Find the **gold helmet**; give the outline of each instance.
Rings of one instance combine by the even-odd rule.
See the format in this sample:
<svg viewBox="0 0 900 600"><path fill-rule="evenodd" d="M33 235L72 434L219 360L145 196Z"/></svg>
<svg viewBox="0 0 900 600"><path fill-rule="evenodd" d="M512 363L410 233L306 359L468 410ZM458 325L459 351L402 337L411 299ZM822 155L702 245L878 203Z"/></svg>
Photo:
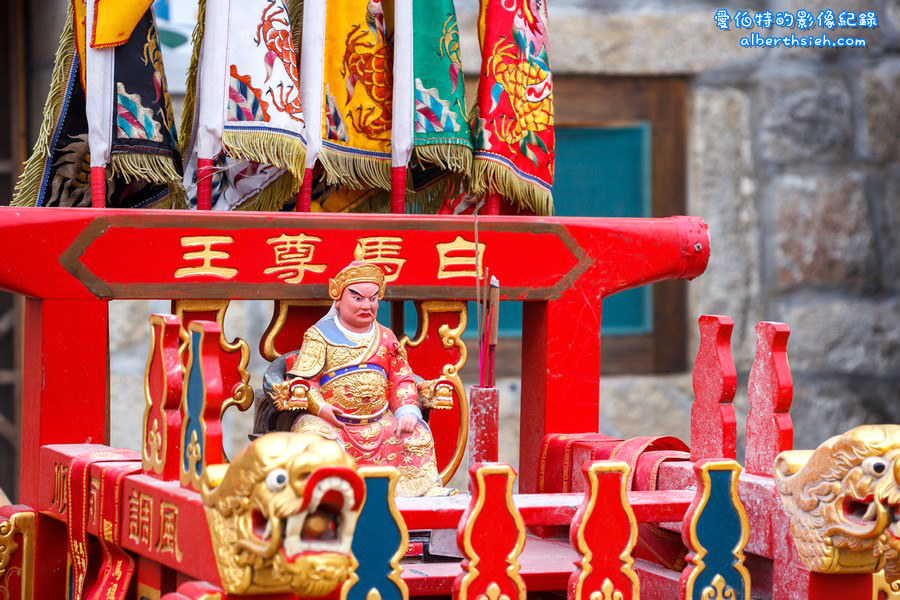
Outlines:
<svg viewBox="0 0 900 600"><path fill-rule="evenodd" d="M377 285L379 289L378 294L379 299L383 298L385 291L385 278L384 273L380 267L374 263L362 261L354 261L337 273L334 278L329 280L328 289L330 298L335 301L339 300L344 290L348 285L356 283L373 283Z"/></svg>

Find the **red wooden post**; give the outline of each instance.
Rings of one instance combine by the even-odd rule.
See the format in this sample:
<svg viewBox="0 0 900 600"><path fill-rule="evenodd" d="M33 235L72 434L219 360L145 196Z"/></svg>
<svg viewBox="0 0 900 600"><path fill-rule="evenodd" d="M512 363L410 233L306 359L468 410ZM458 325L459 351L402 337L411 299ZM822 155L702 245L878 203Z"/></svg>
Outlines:
<svg viewBox="0 0 900 600"><path fill-rule="evenodd" d="M212 206L212 188L213 164L213 160L205 158L198 158L197 171L197 210L211 210Z"/></svg>
<svg viewBox="0 0 900 600"><path fill-rule="evenodd" d="M21 457L20 496L22 503L34 504L37 500L38 478L35 470L42 445L57 443L108 443L108 377L106 356L108 351L108 306L106 300L44 300L26 297L23 363L23 413Z"/></svg>
<svg viewBox="0 0 900 600"><path fill-rule="evenodd" d="M737 384L737 376L731 350L732 319L724 316L702 315L699 320L700 344L692 375L695 398L691 408L691 460L695 462L707 458L736 458L736 420L733 402Z"/></svg>
<svg viewBox="0 0 900 600"><path fill-rule="evenodd" d="M405 213L406 183L407 177L407 166L391 167L391 213L397 214L401 214Z"/></svg>
<svg viewBox="0 0 900 600"><path fill-rule="evenodd" d="M581 556L569 581L568 600L590 600L596 598L613 598L638 600L640 596L640 582L632 566L634 562L631 552L637 542L638 532L637 522L626 496L630 469L625 462L597 461L583 464L581 469L586 482L584 499L575 516L570 531L570 541Z"/></svg>
<svg viewBox="0 0 900 600"><path fill-rule="evenodd" d="M746 471L750 474L771 477L776 456L783 451L793 449L793 427L789 411L792 401L793 383L786 350L790 330L787 324L770 322L759 322L756 327L757 339L756 354L750 375L748 388L749 406L746 428Z"/></svg>
<svg viewBox="0 0 900 600"><path fill-rule="evenodd" d="M468 460L470 465L480 462L494 462L498 461L499 397L499 392L497 387L482 388L477 386L471 386L470 391L469 405L470 409L469 421L470 427L468 442Z"/></svg>
<svg viewBox="0 0 900 600"><path fill-rule="evenodd" d="M505 597L512 600L526 600L525 584L519 572L520 567L518 558L525 544L525 527L521 516L512 499L512 490L516 474L510 465L498 463L478 463L469 468L472 493L470 504L464 513L457 529L457 544L464 557L461 565L463 572L458 575L453 585L453 599L458 600Z"/></svg>
<svg viewBox="0 0 900 600"><path fill-rule="evenodd" d="M105 208L106 204L106 167L101 166L99 167L91 167L91 200L92 208Z"/></svg>
<svg viewBox="0 0 900 600"><path fill-rule="evenodd" d="M180 408L183 380L183 370L180 333L182 320L172 315L151 315L150 320L150 348L145 375L145 410L143 422L142 465L145 473L166 480L176 480L180 477L178 464L180 455L182 418Z"/></svg>
<svg viewBox="0 0 900 600"><path fill-rule="evenodd" d="M310 212L311 208L311 200L313 173L313 168L305 168L304 177L299 191L296 197L295 211L300 212Z"/></svg>

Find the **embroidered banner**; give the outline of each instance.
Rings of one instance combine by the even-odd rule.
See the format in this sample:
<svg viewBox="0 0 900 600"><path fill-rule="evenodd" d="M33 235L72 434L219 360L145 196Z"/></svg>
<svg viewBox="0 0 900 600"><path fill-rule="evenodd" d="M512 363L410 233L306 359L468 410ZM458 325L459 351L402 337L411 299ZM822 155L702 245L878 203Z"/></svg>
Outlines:
<svg viewBox="0 0 900 600"><path fill-rule="evenodd" d="M103 164L109 163L106 206L113 208L138 207L166 207L176 205L180 202L181 159L176 147L176 134L152 9L145 11L127 40L117 47L106 50L111 77L97 85L104 97L87 101L84 63L86 36L84 25L85 6L82 0L76 0L69 8L69 15L61 37L44 112L44 119L33 151L18 182L12 204L19 206L91 206L88 108L102 103L105 111L103 121L115 124L101 135L105 142Z"/></svg>
<svg viewBox="0 0 900 600"><path fill-rule="evenodd" d="M413 155L415 164L413 171L414 188L419 192L415 200L424 212L435 212L447 198L457 192L461 182L471 171L473 146L466 110L465 94L456 11L452 0L421 0L414 3L414 91L415 127Z"/></svg>
<svg viewBox="0 0 900 600"><path fill-rule="evenodd" d="M510 201L542 215L552 214L552 188L555 145L553 123L552 81L548 59L545 0L481 0L479 20L479 37L482 53L482 66L477 95L477 104L472 125L475 139L475 163L473 171L473 191L478 194L496 191Z"/></svg>
<svg viewBox="0 0 900 600"><path fill-rule="evenodd" d="M278 210L299 188L304 172L306 146L298 67L290 21L300 19L292 14L285 0L201 0L199 21L194 41L194 53L189 73L182 130L192 132L182 140L182 147L189 160L185 167L185 186L190 205L196 205L197 159L214 160L213 189L213 208L219 210L241 209Z"/></svg>

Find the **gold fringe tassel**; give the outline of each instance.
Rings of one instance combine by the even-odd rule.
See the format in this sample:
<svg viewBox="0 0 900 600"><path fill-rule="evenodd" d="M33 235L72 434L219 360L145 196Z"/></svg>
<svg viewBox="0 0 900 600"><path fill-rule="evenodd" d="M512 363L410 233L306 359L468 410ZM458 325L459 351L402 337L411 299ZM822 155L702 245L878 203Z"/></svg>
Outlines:
<svg viewBox="0 0 900 600"><path fill-rule="evenodd" d="M206 0L199 0L198 19L192 35L192 54L186 78L186 90L183 105L181 124L179 130L179 146L182 159L186 162L190 158L187 153L193 132L193 126L196 98L196 88L198 84L199 53L204 35Z"/></svg>
<svg viewBox="0 0 900 600"><path fill-rule="evenodd" d="M27 160L22 174L17 182L11 204L13 206L35 206L47 163L50 159L52 136L60 116L65 97L66 87L74 59L75 49L73 6L69 1L66 21L60 39L54 62L49 91L44 107L44 117L31 155Z"/></svg>
<svg viewBox="0 0 900 600"><path fill-rule="evenodd" d="M480 160L476 157L474 161L471 182L471 190L474 195L479 196L484 194L491 190L501 194L506 200L530 210L540 216L550 216L553 212L553 201L551 192L539 186L530 184L518 177L508 168L487 160Z"/></svg>
<svg viewBox="0 0 900 600"><path fill-rule="evenodd" d="M363 189L371 187L387 190L391 190L391 178L390 173L391 163L389 158L383 159L354 155L329 149L323 149L319 155L319 159L325 170L325 179L328 184L342 186L352 189Z"/></svg>
<svg viewBox="0 0 900 600"><path fill-rule="evenodd" d="M408 189L406 205L409 213L419 214L436 214L448 198L459 193L463 179L458 173L449 172L417 193Z"/></svg>
<svg viewBox="0 0 900 600"><path fill-rule="evenodd" d="M179 184L182 180L176 169L175 165L170 157L133 153L113 153L110 159L110 171L112 175L122 177L127 184L133 179L147 181L157 184Z"/></svg>
<svg viewBox="0 0 900 600"><path fill-rule="evenodd" d="M254 197L246 201L237 208L237 210L248 211L279 211L290 197L296 195L300 187L301 180L294 176L288 170L276 180L267 186Z"/></svg>
<svg viewBox="0 0 900 600"><path fill-rule="evenodd" d="M185 191L180 180L176 182L167 183L169 192L165 198L151 208L157 209L188 209L189 207L187 203Z"/></svg>
<svg viewBox="0 0 900 600"><path fill-rule="evenodd" d="M299 139L271 132L257 132L226 130L223 134L222 144L227 156L252 162L271 165L288 170L301 181L305 170L306 147Z"/></svg>
<svg viewBox="0 0 900 600"><path fill-rule="evenodd" d="M473 162L473 151L471 147L461 144L437 144L432 144L413 146L413 160L423 164L432 164L437 165L446 170L468 176L471 171Z"/></svg>
<svg viewBox="0 0 900 600"><path fill-rule="evenodd" d="M288 17L292 32L292 39L294 46L295 55L299 58L301 49L302 33L302 27L304 7L304 0L290 0L288 7Z"/></svg>

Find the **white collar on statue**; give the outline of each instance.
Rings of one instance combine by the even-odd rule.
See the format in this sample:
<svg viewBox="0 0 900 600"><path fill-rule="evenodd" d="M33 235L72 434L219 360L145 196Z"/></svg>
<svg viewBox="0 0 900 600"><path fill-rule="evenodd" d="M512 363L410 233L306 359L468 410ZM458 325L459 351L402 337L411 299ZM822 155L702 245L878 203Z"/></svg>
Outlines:
<svg viewBox="0 0 900 600"><path fill-rule="evenodd" d="M336 325L341 332L349 339L357 343L364 344L370 342L375 333L375 322L373 322L369 329L365 332L360 333L352 331L343 326L338 315L333 316Z"/></svg>

